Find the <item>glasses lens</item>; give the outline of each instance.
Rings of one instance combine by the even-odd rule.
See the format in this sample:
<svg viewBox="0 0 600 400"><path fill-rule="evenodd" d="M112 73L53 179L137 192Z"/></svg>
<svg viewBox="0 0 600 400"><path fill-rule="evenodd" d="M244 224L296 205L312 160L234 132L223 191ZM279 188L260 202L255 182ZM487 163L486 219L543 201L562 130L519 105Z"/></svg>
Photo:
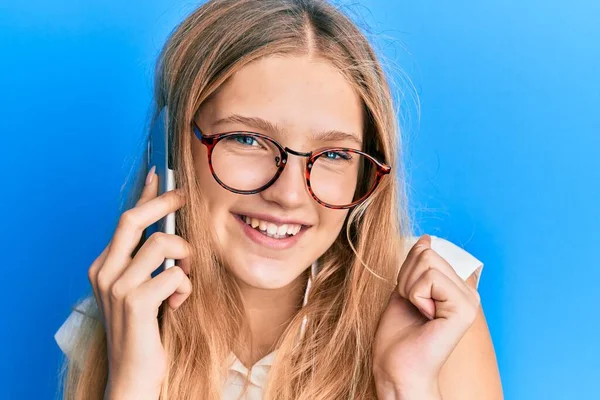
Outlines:
<svg viewBox="0 0 600 400"><path fill-rule="evenodd" d="M316 197L325 203L335 206L346 206L362 198L369 193L376 181L376 164L366 157L358 153L346 150L333 150L322 154L315 159L311 170L310 181L312 190Z"/></svg>
<svg viewBox="0 0 600 400"><path fill-rule="evenodd" d="M222 138L214 147L212 157L212 163L215 174L225 185L237 190L246 191L257 190L266 184L276 175L281 157L279 149L275 144L268 140L250 134L240 133Z"/></svg>

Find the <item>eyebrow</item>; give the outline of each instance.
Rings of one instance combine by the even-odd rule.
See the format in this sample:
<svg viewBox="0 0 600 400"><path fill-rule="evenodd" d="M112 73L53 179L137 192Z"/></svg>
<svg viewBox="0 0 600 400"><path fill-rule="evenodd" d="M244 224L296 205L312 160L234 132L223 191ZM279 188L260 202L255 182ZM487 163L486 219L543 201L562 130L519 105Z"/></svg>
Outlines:
<svg viewBox="0 0 600 400"><path fill-rule="evenodd" d="M213 125L215 126L228 123L238 123L263 131L278 133L284 135L284 130L279 125L259 117L250 117L237 114L233 114L219 119ZM328 130L326 131L312 133L310 137L314 140L325 141L350 141L361 147L362 145L362 140L357 135L337 130Z"/></svg>

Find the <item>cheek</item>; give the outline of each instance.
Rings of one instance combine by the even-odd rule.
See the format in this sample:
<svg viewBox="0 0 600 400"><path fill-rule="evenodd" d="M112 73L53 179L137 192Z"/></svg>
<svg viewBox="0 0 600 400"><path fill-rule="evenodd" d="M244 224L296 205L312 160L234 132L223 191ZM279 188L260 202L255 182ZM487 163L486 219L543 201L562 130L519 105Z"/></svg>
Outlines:
<svg viewBox="0 0 600 400"><path fill-rule="evenodd" d="M344 226L345 220L349 210L334 210L322 208L324 209L320 213L320 225L321 235L331 237L330 243L337 237Z"/></svg>

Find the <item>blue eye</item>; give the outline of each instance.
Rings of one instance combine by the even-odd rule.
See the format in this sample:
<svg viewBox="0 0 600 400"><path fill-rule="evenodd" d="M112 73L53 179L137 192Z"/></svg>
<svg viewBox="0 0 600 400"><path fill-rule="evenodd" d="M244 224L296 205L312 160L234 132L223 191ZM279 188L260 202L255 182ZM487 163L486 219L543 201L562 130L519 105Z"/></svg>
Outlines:
<svg viewBox="0 0 600 400"><path fill-rule="evenodd" d="M327 159L332 160L350 160L351 158L350 154L346 152L336 151L329 151L325 153L324 154L324 155Z"/></svg>
<svg viewBox="0 0 600 400"><path fill-rule="evenodd" d="M258 145L258 143L254 137L247 135L237 135L239 136L235 136L234 140L241 144L247 145L254 146Z"/></svg>

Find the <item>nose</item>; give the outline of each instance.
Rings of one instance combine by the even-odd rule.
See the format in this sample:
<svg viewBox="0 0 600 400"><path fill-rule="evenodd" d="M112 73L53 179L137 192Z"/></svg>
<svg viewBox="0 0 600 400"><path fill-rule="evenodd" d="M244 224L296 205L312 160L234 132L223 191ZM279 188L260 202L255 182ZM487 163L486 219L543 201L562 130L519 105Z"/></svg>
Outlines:
<svg viewBox="0 0 600 400"><path fill-rule="evenodd" d="M306 186L304 173L305 171L306 157L292 155L287 157L286 165L278 179L269 187L260 193L263 198L268 201L279 204L283 208L297 208L310 201L311 197Z"/></svg>

